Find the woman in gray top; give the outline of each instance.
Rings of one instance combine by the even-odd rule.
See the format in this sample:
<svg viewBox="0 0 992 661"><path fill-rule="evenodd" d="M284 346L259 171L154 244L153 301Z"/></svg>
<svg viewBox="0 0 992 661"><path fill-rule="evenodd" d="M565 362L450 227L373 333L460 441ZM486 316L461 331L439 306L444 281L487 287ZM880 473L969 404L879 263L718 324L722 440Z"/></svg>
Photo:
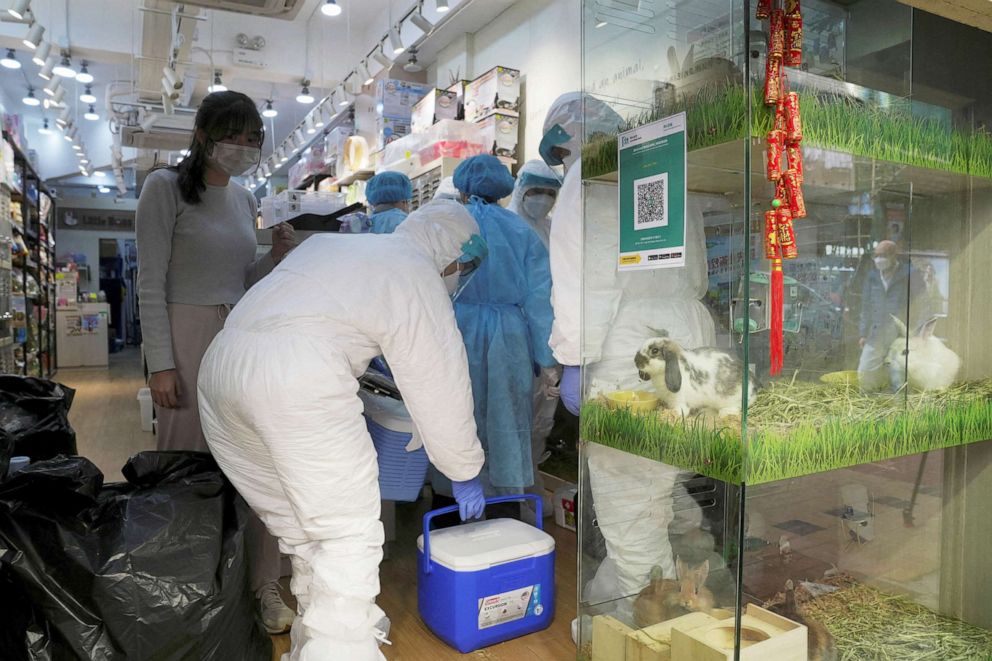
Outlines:
<svg viewBox="0 0 992 661"><path fill-rule="evenodd" d="M291 226L276 227L271 251L258 259L255 230L257 203L252 193L229 179L254 171L260 160L264 132L262 120L253 101L242 93L227 91L209 94L198 108L190 153L178 166L153 170L144 183L136 211L139 299L145 357L150 375L149 384L157 413L157 449L208 451L201 428L196 397L197 376L202 357L215 335L222 329L228 313L250 286L266 275L295 244ZM280 560L276 543L256 520L249 529L248 550L252 566L253 587L262 599L263 621L271 631L285 630L292 621L292 613L282 602L274 585L279 577Z"/></svg>

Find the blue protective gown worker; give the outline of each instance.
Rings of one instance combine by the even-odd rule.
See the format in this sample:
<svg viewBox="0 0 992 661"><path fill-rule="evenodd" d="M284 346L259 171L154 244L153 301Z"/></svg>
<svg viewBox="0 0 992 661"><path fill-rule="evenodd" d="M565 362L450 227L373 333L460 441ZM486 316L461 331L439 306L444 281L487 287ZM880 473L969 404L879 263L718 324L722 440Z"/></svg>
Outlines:
<svg viewBox="0 0 992 661"><path fill-rule="evenodd" d="M385 234L392 233L406 218L409 212L409 204L412 197L412 183L407 176L399 172L385 171L374 176L366 184L366 198L371 210L370 220L372 225L371 232L377 234Z"/></svg>
<svg viewBox="0 0 992 661"><path fill-rule="evenodd" d="M531 448L532 405L535 368L553 368L556 363L548 344L553 316L550 300L551 282L548 252L534 230L519 216L499 205L497 201L513 192L514 180L505 166L494 156L480 155L469 159L459 165L454 174L455 187L467 198L467 208L475 219L490 252L455 304L455 314L466 345L479 436L486 453L486 466L482 474L490 490L518 491L533 484Z"/></svg>

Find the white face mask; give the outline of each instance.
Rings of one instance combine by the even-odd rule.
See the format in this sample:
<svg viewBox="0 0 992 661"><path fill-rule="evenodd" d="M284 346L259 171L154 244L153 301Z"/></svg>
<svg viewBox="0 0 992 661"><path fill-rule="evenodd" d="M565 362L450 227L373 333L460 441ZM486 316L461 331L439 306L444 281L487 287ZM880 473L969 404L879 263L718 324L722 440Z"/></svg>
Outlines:
<svg viewBox="0 0 992 661"><path fill-rule="evenodd" d="M522 204L522 210L527 217L536 221L543 220L550 212L554 206L555 202L555 197L547 194L532 194L524 197Z"/></svg>
<svg viewBox="0 0 992 661"><path fill-rule="evenodd" d="M874 262L876 267L879 271L883 272L887 271L891 269L893 265L893 260L889 257L875 257Z"/></svg>
<svg viewBox="0 0 992 661"><path fill-rule="evenodd" d="M211 165L231 176L242 176L253 170L258 165L260 158L260 148L217 142L212 145L208 158Z"/></svg>

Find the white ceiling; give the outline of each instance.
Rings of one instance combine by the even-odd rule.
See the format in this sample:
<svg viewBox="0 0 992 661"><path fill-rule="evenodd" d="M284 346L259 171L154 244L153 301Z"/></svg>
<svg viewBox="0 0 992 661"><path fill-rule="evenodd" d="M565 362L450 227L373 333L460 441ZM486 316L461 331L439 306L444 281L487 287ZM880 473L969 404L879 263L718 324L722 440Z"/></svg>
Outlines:
<svg viewBox="0 0 992 661"><path fill-rule="evenodd" d="M311 91L318 100L333 88L386 31L392 14L393 20L414 5L416 0L337 0L344 10L343 15L329 19L318 10L325 0L304 0L304 7L292 21L213 10L200 10L205 21L197 21L193 45L212 54L214 67L222 71L225 86L246 93L261 104L270 97L280 114L266 127L278 144L312 107L295 102L303 76L312 79ZM85 59L93 76L100 121L87 121L81 117L88 107L77 99L84 86L73 80L63 81L81 136L94 167L109 166L111 141L105 108L107 83L124 80L124 86L133 85L142 51L142 24L147 15L138 8L151 3L147 0L33 0L32 8L39 23L46 27L44 38L62 47L70 47L74 65ZM77 172L78 159L59 131L47 137L37 132L46 116L52 129L59 111L31 108L20 102L30 84L41 99L44 83L21 40L27 32L27 25L6 22L0 23L0 46L16 48L21 70L0 69L0 90L8 112L22 113L30 148L38 151L40 176L54 179ZM259 53L266 66L258 70L232 64L237 33L264 37L267 45ZM194 108L210 81L210 66L208 53L193 49L189 70L197 79L196 91L190 105ZM62 183L98 185L108 180L75 176ZM436 21L433 0L425 0L424 15ZM408 25L403 38L415 38L420 32ZM267 139L267 153L274 141ZM10 0L0 0L3 9ZM453 8L460 0L448 2Z"/></svg>

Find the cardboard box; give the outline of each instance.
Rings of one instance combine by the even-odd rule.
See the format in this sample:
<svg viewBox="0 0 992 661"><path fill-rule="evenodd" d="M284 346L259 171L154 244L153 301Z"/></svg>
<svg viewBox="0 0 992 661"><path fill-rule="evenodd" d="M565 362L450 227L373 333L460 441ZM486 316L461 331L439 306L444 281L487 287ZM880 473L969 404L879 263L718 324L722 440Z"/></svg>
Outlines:
<svg viewBox="0 0 992 661"><path fill-rule="evenodd" d="M462 80L454 83L447 88L447 91L453 92L457 95L458 113L456 119L461 120L465 119L464 106L465 90L470 81L466 80Z"/></svg>
<svg viewBox="0 0 992 661"><path fill-rule="evenodd" d="M410 118L414 105L432 89L430 86L393 79L377 80L374 93L375 109L378 115L399 118Z"/></svg>
<svg viewBox="0 0 992 661"><path fill-rule="evenodd" d="M378 151L384 149L386 145L410 133L411 126L409 117L401 117L383 116L378 119L376 127L375 142L371 146L372 151Z"/></svg>
<svg viewBox="0 0 992 661"><path fill-rule="evenodd" d="M482 131L485 147L489 153L501 157L517 160L517 150L519 138L519 117L501 112L491 114L476 123Z"/></svg>
<svg viewBox="0 0 992 661"><path fill-rule="evenodd" d="M504 67L495 67L475 79L465 87L464 100L465 120L474 122L497 111L507 114L517 114L519 107L520 85L520 71Z"/></svg>
<svg viewBox="0 0 992 661"><path fill-rule="evenodd" d="M413 107L411 119L411 132L415 134L426 132L431 126L444 119L457 120L459 111L457 93L439 89L435 89L430 91L419 101Z"/></svg>

